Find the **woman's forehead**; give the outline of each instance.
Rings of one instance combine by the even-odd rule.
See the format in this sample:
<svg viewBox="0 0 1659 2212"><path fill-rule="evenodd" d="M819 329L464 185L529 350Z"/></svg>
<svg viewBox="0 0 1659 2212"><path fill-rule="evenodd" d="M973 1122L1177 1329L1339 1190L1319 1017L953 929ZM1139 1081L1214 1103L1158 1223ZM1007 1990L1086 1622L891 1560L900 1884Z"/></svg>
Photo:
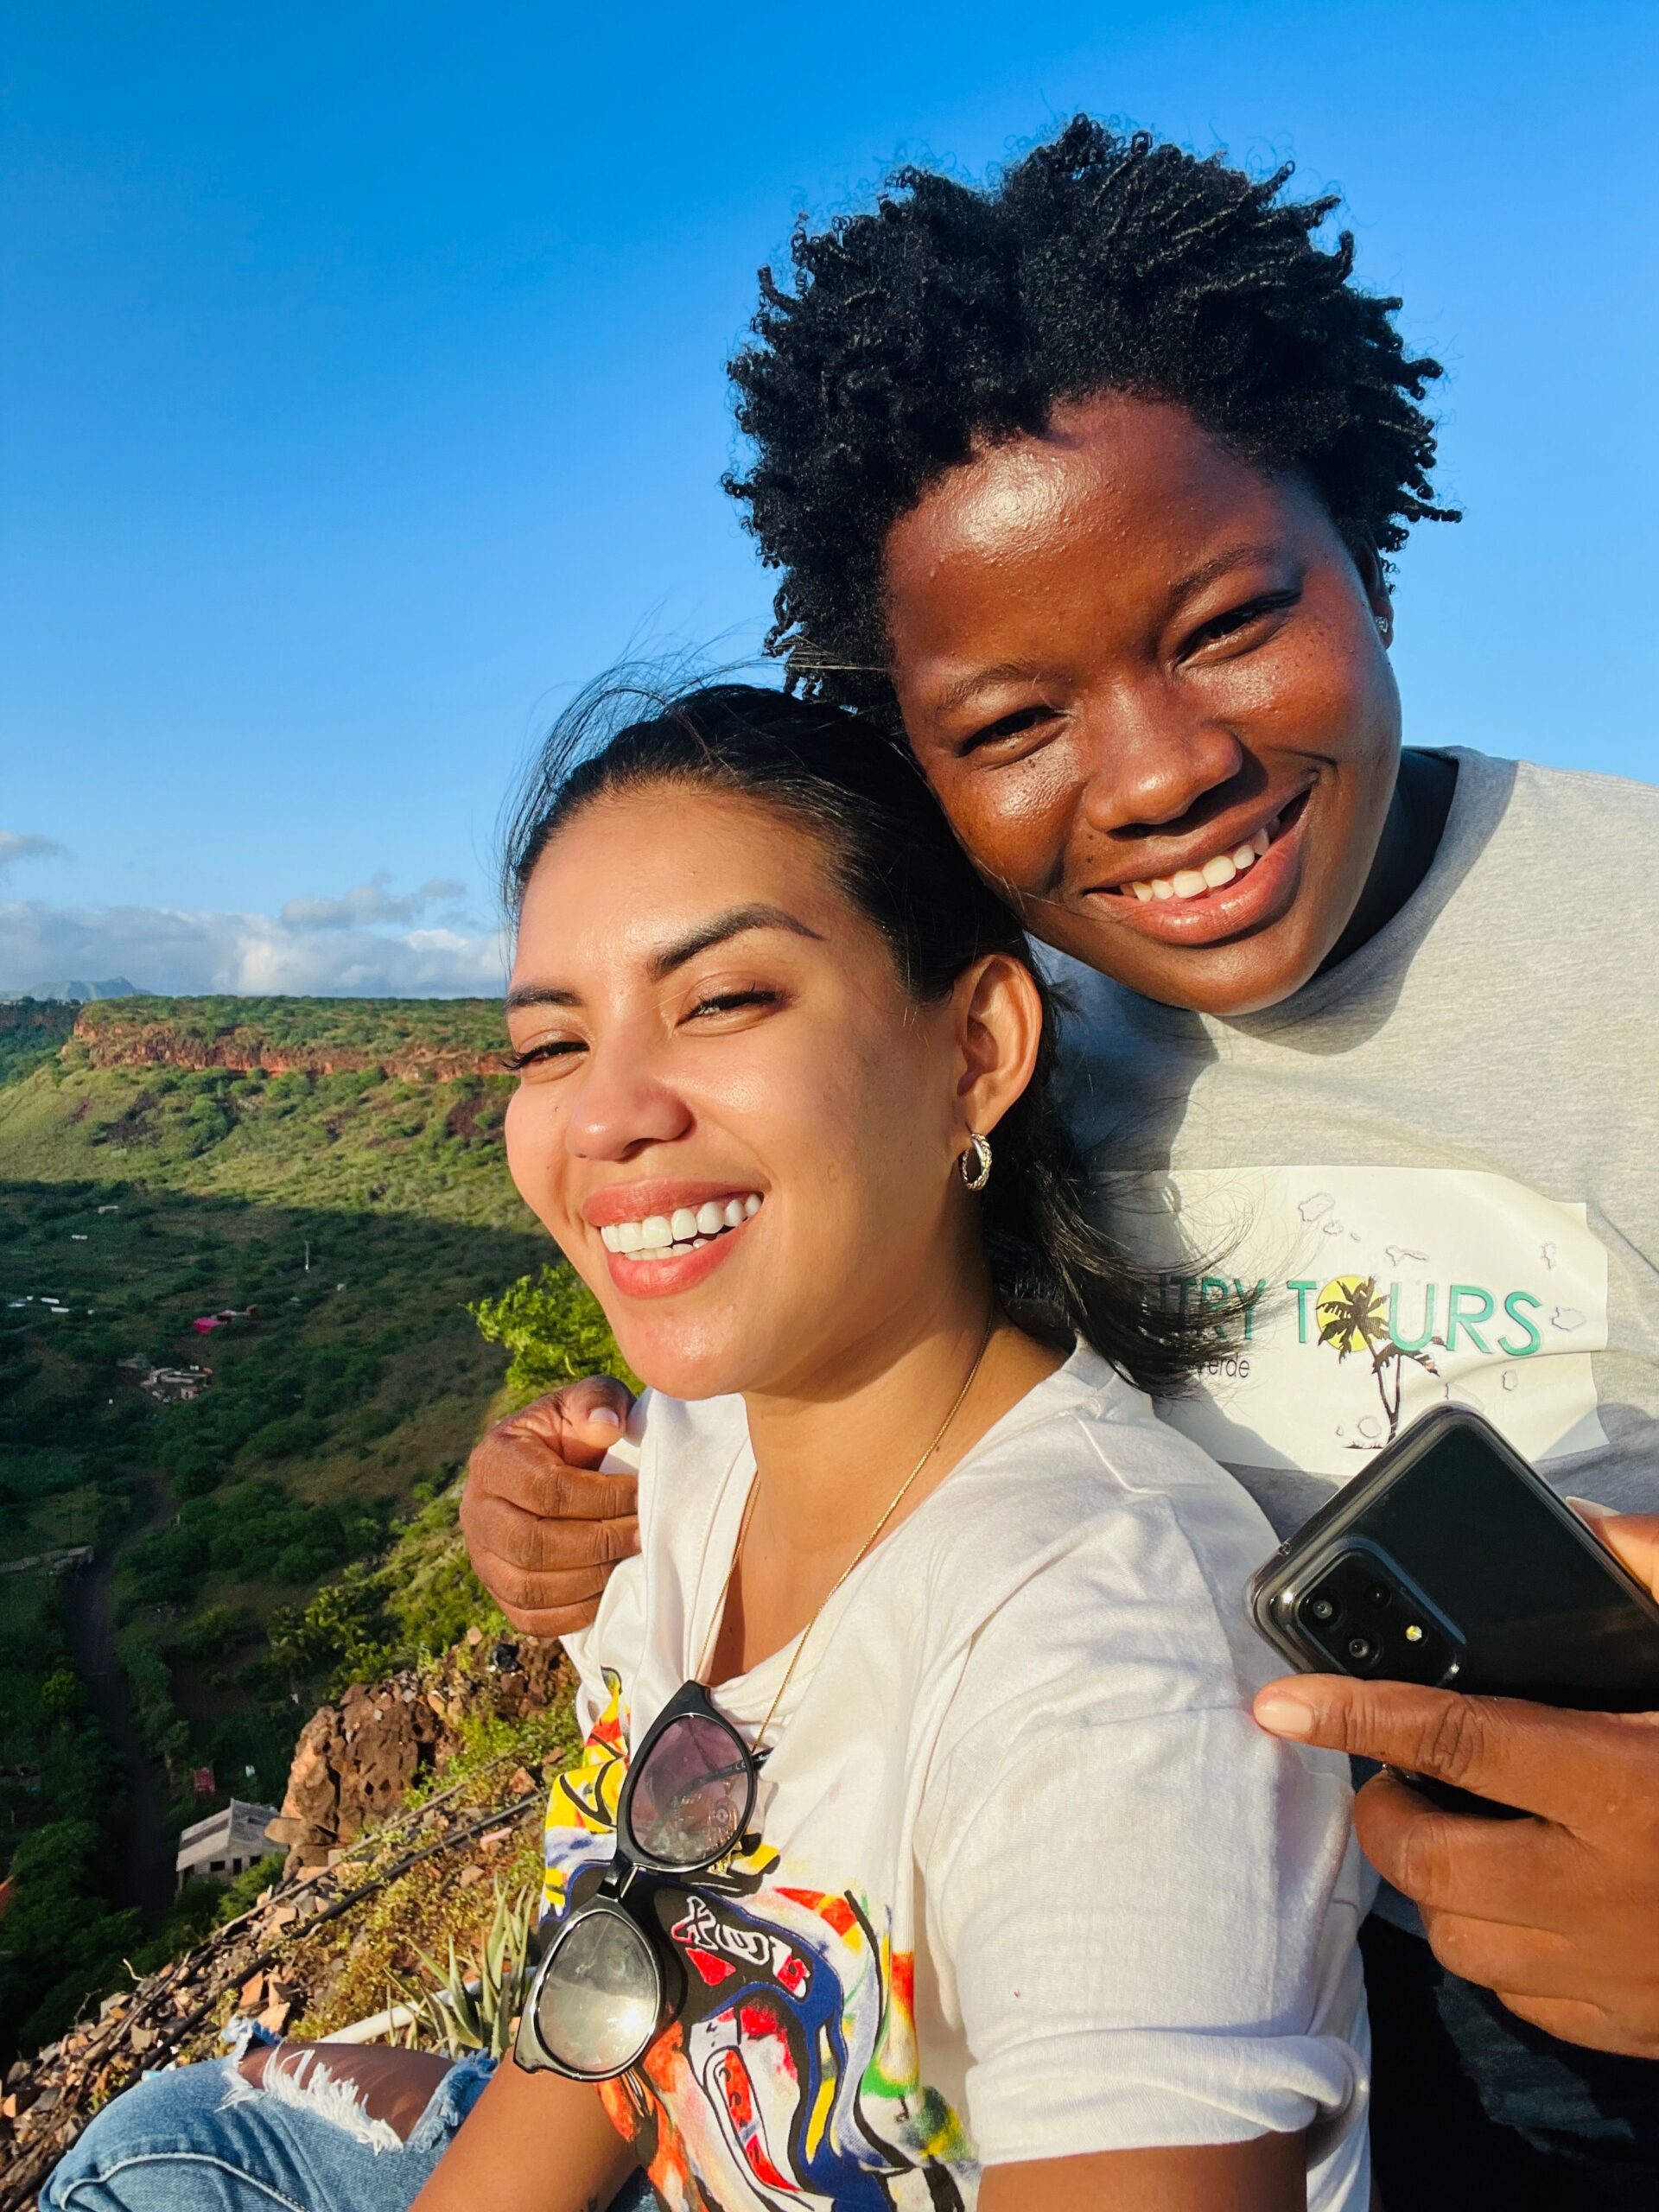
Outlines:
<svg viewBox="0 0 1659 2212"><path fill-rule="evenodd" d="M890 598L937 597L967 572L1082 554L1096 574L1128 575L1185 560L1218 530L1269 526L1284 505L1286 483L1227 450L1179 406L1112 396L1060 410L1044 431L990 444L936 482L893 528L886 542L884 571Z"/></svg>
<svg viewBox="0 0 1659 2212"><path fill-rule="evenodd" d="M710 917L749 906L798 913L816 933L844 898L829 868L823 840L797 815L748 795L688 781L664 781L607 792L585 804L552 837L531 874L522 906L518 932L519 965L531 950L561 947L568 957L601 960L687 939Z"/></svg>
<svg viewBox="0 0 1659 2212"><path fill-rule="evenodd" d="M1056 654L1105 643L1120 625L1138 640L1212 575L1280 556L1288 547L1340 549L1318 499L1296 479L1268 475L1217 445L1181 410L1160 404L1124 402L1050 435L998 445L943 480L891 531L886 544L884 611L893 677L904 702L923 692L936 712L956 684L982 677L988 664L1008 664L1005 675L1052 673Z"/></svg>

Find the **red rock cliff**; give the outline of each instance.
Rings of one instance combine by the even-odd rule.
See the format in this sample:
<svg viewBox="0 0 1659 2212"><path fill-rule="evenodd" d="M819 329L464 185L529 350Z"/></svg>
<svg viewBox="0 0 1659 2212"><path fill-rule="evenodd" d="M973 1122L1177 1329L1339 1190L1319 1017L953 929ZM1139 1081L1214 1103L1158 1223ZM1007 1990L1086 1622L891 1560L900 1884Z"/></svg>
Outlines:
<svg viewBox="0 0 1659 2212"><path fill-rule="evenodd" d="M116 1027L84 1011L75 1022L71 1039L85 1048L90 1065L105 1070L171 1066L196 1071L218 1069L240 1073L333 1075L375 1071L402 1080L448 1081L467 1077L497 1075L504 1072L502 1054L431 1046L416 1041L386 1047L278 1046L242 1031L208 1039L191 1034L164 1021L124 1023Z"/></svg>

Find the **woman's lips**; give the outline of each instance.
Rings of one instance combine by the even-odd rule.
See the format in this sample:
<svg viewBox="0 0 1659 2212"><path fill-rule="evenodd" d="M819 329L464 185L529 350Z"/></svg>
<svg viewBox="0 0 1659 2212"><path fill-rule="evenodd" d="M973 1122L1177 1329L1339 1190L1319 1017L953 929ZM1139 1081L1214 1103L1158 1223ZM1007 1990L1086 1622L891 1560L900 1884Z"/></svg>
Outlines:
<svg viewBox="0 0 1659 2212"><path fill-rule="evenodd" d="M1266 852L1246 871L1222 887L1192 898L1141 901L1126 891L1093 892L1084 894L1088 910L1156 940L1185 947L1207 946L1250 932L1281 918L1294 901L1299 887L1303 861L1303 829L1308 808L1301 804L1281 830Z"/></svg>

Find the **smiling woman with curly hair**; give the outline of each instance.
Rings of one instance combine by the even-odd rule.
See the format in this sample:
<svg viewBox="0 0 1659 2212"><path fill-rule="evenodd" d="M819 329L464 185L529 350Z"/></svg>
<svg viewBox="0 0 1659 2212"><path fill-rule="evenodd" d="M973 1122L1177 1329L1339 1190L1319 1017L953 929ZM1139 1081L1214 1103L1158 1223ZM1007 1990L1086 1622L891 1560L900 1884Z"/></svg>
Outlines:
<svg viewBox="0 0 1659 2212"><path fill-rule="evenodd" d="M1368 557L1399 550L1413 521L1456 518L1433 498L1433 429L1419 403L1440 365L1408 353L1392 319L1400 302L1355 287L1351 235L1325 251L1314 236L1338 204L1334 194L1300 202L1283 198L1289 167L1256 181L1216 156L1202 161L1143 131L1126 138L1082 116L984 192L926 168L901 168L875 210L793 235L793 290L764 270L754 340L732 363L740 425L756 448L750 468L728 487L746 505L766 563L784 570L770 643L798 681L866 708L892 702L881 594L887 533L930 486L983 446L1042 433L1058 406L1109 391L1174 402L1219 442L1261 470L1306 478L1347 544Z"/></svg>

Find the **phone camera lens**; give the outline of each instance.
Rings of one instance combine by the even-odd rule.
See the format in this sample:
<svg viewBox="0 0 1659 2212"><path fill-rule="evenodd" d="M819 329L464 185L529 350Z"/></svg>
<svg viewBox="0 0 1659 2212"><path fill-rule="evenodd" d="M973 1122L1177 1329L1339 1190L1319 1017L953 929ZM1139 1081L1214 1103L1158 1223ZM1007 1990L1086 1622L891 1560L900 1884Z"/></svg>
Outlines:
<svg viewBox="0 0 1659 2212"><path fill-rule="evenodd" d="M1369 1665L1377 1656L1377 1645L1372 1638L1363 1634L1351 1637L1348 1641L1346 1649L1349 1658L1357 1665Z"/></svg>
<svg viewBox="0 0 1659 2212"><path fill-rule="evenodd" d="M1366 1586L1363 1594L1365 1603L1373 1609L1379 1610L1388 1605L1390 1600L1390 1592L1388 1586L1380 1582L1375 1582Z"/></svg>
<svg viewBox="0 0 1659 2212"><path fill-rule="evenodd" d="M1338 1609L1335 1601L1328 1596L1319 1595L1313 1598L1308 1601L1306 1611L1309 1618L1319 1625L1328 1625L1336 1619Z"/></svg>

